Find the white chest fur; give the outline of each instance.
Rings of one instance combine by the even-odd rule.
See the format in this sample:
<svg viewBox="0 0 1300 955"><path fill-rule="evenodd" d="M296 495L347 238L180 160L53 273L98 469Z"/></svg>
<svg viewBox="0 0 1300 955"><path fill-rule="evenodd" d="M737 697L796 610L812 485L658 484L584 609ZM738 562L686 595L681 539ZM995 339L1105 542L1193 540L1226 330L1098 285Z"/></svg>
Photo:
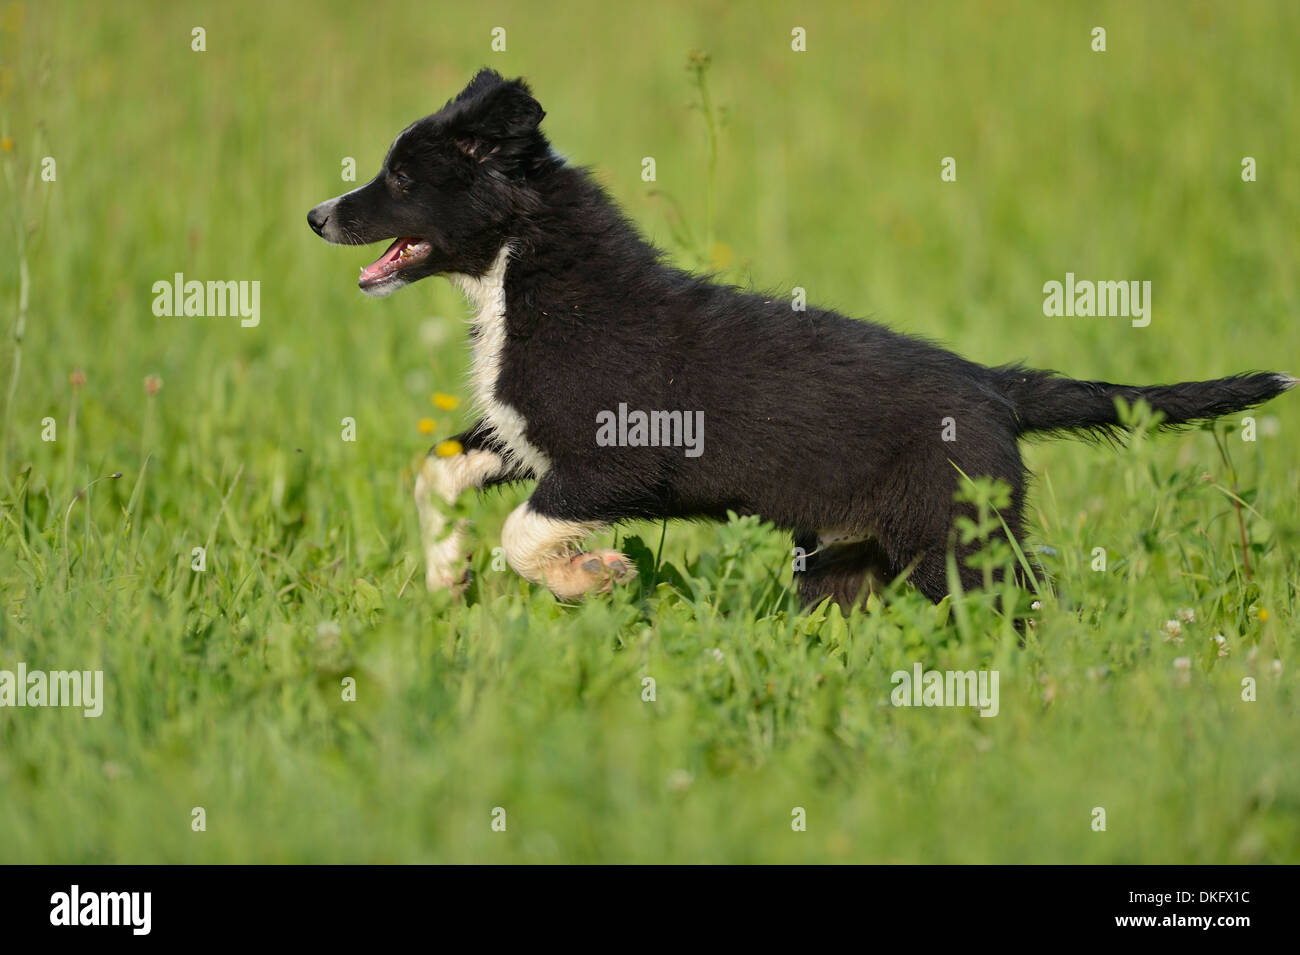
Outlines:
<svg viewBox="0 0 1300 955"><path fill-rule="evenodd" d="M552 466L546 454L525 440L526 420L516 409L500 400L496 392L498 379L503 362L506 343L506 313L505 276L511 249L507 244L499 252L490 270L480 277L452 273L448 277L462 292L476 311L471 376L476 401L485 421L515 461L531 470L539 480Z"/></svg>

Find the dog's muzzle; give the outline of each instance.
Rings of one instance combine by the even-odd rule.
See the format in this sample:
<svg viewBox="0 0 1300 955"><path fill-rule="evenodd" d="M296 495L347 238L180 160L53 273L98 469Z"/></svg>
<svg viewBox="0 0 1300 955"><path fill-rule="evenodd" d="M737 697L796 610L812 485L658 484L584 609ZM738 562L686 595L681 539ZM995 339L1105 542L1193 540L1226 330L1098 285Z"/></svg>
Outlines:
<svg viewBox="0 0 1300 955"><path fill-rule="evenodd" d="M333 213L338 201L337 199L330 199L318 205L309 211L307 218L309 225L316 234L329 240L324 231Z"/></svg>

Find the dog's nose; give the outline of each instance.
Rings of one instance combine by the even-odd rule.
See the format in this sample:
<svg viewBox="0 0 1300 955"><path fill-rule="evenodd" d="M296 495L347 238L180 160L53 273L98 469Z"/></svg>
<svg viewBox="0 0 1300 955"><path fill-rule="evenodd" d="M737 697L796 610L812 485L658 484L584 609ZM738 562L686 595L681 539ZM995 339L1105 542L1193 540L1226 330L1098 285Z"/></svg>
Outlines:
<svg viewBox="0 0 1300 955"><path fill-rule="evenodd" d="M316 234L323 236L323 229L329 218L328 214L322 213L319 206L309 211L307 218L309 225Z"/></svg>

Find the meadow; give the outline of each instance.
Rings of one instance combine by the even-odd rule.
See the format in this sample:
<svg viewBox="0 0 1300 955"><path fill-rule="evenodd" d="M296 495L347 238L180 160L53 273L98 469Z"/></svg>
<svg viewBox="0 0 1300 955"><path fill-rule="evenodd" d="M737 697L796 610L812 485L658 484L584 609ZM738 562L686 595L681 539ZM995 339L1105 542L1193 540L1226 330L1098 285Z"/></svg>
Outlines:
<svg viewBox="0 0 1300 955"><path fill-rule="evenodd" d="M1300 373L1300 96L1300 8L1291 3L825 3L519 4L356 4L0 2L0 401L0 670L103 670L103 715L67 708L0 708L0 862L940 862L1300 862L1300 454L1300 399L1294 393L1208 429L1138 436L1118 447L1067 440L1029 443L1031 545L1051 582L1022 638L994 594L963 593L936 607L902 585L866 610L800 609L791 591L791 540L750 517L720 525L634 524L610 534L640 565L635 585L573 607L529 586L493 559L502 522L527 486L465 499L476 541L473 585L463 598L425 592L411 488L427 447L471 422L465 302L439 278L378 302L358 293L355 272L375 251L324 246L304 222L312 205L371 177L395 133L452 97L481 65L530 79L556 149L594 172L643 230L683 265L890 324L992 365L1017 360L1084 378L1137 383L1203 379L1254 368ZM1044 282L1079 278L1151 281L1151 322L1044 315ZM891 705L894 672L924 669L998 671L999 712ZM155 316L153 286L175 277L260 282L260 320Z"/></svg>

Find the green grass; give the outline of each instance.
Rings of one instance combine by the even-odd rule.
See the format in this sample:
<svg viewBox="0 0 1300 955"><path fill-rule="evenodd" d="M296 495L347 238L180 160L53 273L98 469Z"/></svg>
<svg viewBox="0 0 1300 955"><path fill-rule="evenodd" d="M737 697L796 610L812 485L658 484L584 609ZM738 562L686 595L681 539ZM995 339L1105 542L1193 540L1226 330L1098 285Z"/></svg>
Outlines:
<svg viewBox="0 0 1300 955"><path fill-rule="evenodd" d="M790 541L752 521L666 528L638 524L619 533L644 566L639 585L573 608L491 566L502 520L527 489L488 494L474 507L477 585L466 603L423 592L411 491L426 416L442 437L462 428L470 411L434 408L434 390L466 398L465 306L445 282L432 279L382 303L362 298L353 281L365 253L323 246L304 224L308 207L349 187L338 175L346 155L368 179L396 131L453 95L480 64L531 78L559 150L595 171L644 230L685 263L709 258L738 284L807 289L810 300L938 339L988 364L1018 359L1081 377L1140 382L1204 378L1253 367L1300 371L1298 8L1287 2L1056 5L1037 3L786 5L475 4L463 11L395 6L361 18L342 0L310 12L279 4L7 4L0 16L0 124L6 180L0 236L0 395L13 394L0 441L0 669L104 669L107 700L98 720L64 709L0 709L0 862L475 861L1300 862L1297 618L1300 402L1291 394L1257 411L1258 441L1242 441L1239 420L1110 449L1068 441L1031 445L1033 543L1056 588L1022 647L992 601L973 594L937 609L907 591L869 613L798 612L790 595ZM1154 282L1153 323L1043 317L1042 285L1064 275ZM180 270L188 277L261 280L261 323L153 316L151 284ZM913 666L1000 671L1000 714L890 706L891 673ZM716 181L709 187L709 136L686 60L706 49L717 136ZM14 344L22 258L31 278L21 349ZM1182 607L1195 612L1176 646L1161 629ZM1253 574L1245 576L1232 463ZM507 27L507 53L489 51L491 27ZM1089 50L1092 26L1108 28L1108 52ZM808 52L790 51L791 27L808 29ZM939 181L943 156L957 158L957 183ZM1241 157L1257 158L1258 182L1241 182ZM207 53L190 52L193 26L207 29ZM658 182L641 182L642 157L656 157ZM193 547L207 546L207 571L190 570ZM57 159L56 183L38 176L45 155ZM342 418L356 418L357 442L340 440ZM792 808L807 810L807 832L791 831ZM40 440L44 417L57 420L57 441ZM506 832L491 830L493 807L507 810ZM1107 831L1092 831L1092 808L1106 809ZM1257 679L1256 701L1242 702L1243 678Z"/></svg>

